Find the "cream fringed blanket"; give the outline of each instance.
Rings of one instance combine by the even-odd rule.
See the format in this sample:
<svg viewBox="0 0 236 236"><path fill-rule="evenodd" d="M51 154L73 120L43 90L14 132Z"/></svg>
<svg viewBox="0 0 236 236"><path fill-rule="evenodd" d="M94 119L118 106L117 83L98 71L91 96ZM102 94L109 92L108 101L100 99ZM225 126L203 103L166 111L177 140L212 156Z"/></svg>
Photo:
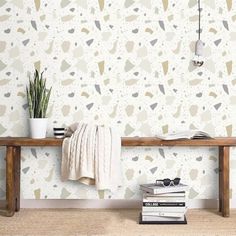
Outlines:
<svg viewBox="0 0 236 236"><path fill-rule="evenodd" d="M115 191L121 184L121 162L120 164L121 156L121 139L117 132L112 128L104 126L92 125L81 123L76 123L68 127L67 136L71 136L64 139L62 149L62 158L61 173L62 181L71 180L77 180L82 183L89 185L96 185L97 190L107 190Z"/></svg>

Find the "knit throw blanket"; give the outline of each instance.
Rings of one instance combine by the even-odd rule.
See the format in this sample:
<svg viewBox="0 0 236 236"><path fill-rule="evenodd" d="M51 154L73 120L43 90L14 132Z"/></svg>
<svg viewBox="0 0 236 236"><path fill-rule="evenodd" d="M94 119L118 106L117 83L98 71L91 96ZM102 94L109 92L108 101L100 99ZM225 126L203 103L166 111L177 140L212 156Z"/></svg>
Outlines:
<svg viewBox="0 0 236 236"><path fill-rule="evenodd" d="M115 129L106 126L85 124L83 123L75 123L68 127L66 136L71 136L64 139L62 149L62 154L61 175L62 181L71 180L77 180L84 184L91 185L95 185L97 190L110 190L113 192L122 184L121 173L121 139Z"/></svg>

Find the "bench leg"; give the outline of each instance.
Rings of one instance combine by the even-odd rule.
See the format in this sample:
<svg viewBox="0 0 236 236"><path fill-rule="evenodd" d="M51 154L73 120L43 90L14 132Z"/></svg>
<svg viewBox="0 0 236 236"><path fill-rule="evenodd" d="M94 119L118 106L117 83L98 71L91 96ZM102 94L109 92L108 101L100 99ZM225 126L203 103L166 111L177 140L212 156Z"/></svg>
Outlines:
<svg viewBox="0 0 236 236"><path fill-rule="evenodd" d="M222 168L223 152L223 147L219 147L219 161L218 159L219 163L219 212L222 212Z"/></svg>
<svg viewBox="0 0 236 236"><path fill-rule="evenodd" d="M223 154L221 159L222 163L221 165L222 169L221 183L222 193L222 216L225 217L229 217L230 213L229 208L229 170L229 158L230 148L225 146L223 148L222 146L223 152Z"/></svg>
<svg viewBox="0 0 236 236"><path fill-rule="evenodd" d="M14 147L14 158L15 170L14 174L15 190L15 211L19 211L20 209L20 179L21 163L21 147Z"/></svg>
<svg viewBox="0 0 236 236"><path fill-rule="evenodd" d="M10 146L7 146L6 155L6 194L7 206L7 210L6 215L10 217L14 215L15 211L15 192L14 177L15 179L14 170L15 169L14 162L14 147Z"/></svg>

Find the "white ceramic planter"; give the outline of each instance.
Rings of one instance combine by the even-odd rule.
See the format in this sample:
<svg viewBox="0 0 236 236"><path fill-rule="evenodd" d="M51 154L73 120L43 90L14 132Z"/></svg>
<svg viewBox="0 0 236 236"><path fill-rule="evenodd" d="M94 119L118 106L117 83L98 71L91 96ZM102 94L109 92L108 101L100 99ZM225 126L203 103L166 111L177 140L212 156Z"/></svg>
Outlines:
<svg viewBox="0 0 236 236"><path fill-rule="evenodd" d="M47 124L47 120L49 119L45 118L31 118L29 119L30 131L30 137L33 138L37 139L46 138Z"/></svg>

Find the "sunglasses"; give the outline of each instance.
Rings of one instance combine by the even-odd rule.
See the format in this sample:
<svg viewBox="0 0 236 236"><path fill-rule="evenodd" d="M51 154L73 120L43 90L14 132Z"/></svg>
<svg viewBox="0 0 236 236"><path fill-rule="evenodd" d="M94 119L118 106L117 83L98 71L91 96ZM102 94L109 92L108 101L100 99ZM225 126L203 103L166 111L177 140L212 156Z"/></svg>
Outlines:
<svg viewBox="0 0 236 236"><path fill-rule="evenodd" d="M160 181L164 187L167 187L172 185L175 186L179 185L180 183L181 178L176 178L172 180L168 178L166 178L161 180L159 179L160 180L156 180L156 184L157 186Z"/></svg>

